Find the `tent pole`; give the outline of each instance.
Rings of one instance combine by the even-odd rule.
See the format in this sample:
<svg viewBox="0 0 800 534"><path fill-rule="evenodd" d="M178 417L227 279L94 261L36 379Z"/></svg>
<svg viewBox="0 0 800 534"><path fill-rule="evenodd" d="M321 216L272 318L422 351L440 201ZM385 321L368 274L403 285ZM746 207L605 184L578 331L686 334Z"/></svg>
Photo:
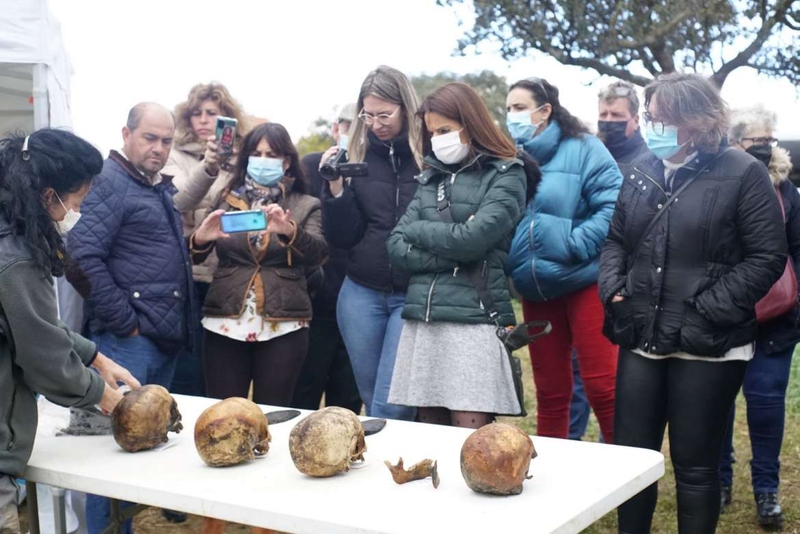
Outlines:
<svg viewBox="0 0 800 534"><path fill-rule="evenodd" d="M50 122L49 113L49 106L46 82L47 67L43 64L35 64L33 67L33 85L34 113L34 130L48 127Z"/></svg>

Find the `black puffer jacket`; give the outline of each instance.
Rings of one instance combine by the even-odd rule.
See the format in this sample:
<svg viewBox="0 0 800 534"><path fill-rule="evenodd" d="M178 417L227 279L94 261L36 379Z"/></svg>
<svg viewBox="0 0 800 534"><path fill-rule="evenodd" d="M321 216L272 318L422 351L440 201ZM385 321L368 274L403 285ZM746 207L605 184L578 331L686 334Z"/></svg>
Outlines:
<svg viewBox="0 0 800 534"><path fill-rule="evenodd" d="M720 357L732 348L752 342L756 337L755 305L783 273L787 257L786 234L781 220L779 206L765 167L743 151L728 149L719 154L702 154L676 172L671 190L676 192L687 179L696 178L676 199L646 237L642 234L650 221L668 200L663 163L652 154L641 158L624 180L601 258L599 284L601 298L606 307L605 335L625 349L638 349L661 355L683 352L699 356ZM625 297L620 303L610 303L617 293ZM643 242L637 254L633 252L641 238Z"/></svg>
<svg viewBox="0 0 800 534"><path fill-rule="evenodd" d="M322 211L323 227L326 239L331 245L348 250L347 275L354 281L369 288L389 292L405 292L408 284L408 275L402 271L393 269L390 263L386 244L388 236L406 210L416 191L418 183L415 178L419 170L409 146L407 135L402 135L391 142L384 143L369 131L365 161L369 167L369 175L364 177L353 177L339 198L333 198L328 187L322 186Z"/></svg>
<svg viewBox="0 0 800 534"><path fill-rule="evenodd" d="M790 253L796 274L800 274L800 194L797 189L788 179L792 166L789 154L784 148L774 147L769 168L769 173L774 187L780 190L785 210L785 229ZM800 342L800 306L796 305L792 311L770 322L759 325L758 340L767 354L772 354L785 351Z"/></svg>

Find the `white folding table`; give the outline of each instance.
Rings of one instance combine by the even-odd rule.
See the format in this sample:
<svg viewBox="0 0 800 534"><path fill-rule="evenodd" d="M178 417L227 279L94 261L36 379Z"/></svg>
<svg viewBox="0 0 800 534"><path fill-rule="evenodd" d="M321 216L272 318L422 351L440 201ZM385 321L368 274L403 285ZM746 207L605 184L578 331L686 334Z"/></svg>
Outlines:
<svg viewBox="0 0 800 534"><path fill-rule="evenodd" d="M580 531L664 475L664 458L660 452L595 443L532 437L539 456L531 462L531 479L525 482L522 495L503 497L476 494L467 487L460 473L460 449L471 430L390 420L381 432L368 438L364 465L332 478L316 479L301 474L292 463L288 448L289 431L302 417L270 427L272 442L267 456L232 468L210 468L202 462L193 445L193 425L202 410L216 401L210 399L175 395L183 418L184 430L178 435L170 434L170 448L129 454L118 447L111 436L87 437L38 437L25 476L30 483L41 483L204 516L293 533L367 534L380 533L501 532L521 528L530 533L572 533ZM402 456L407 467L425 458L437 460L441 483L436 490L428 479L397 486L383 460L395 462ZM265 412L279 408L263 406Z"/></svg>

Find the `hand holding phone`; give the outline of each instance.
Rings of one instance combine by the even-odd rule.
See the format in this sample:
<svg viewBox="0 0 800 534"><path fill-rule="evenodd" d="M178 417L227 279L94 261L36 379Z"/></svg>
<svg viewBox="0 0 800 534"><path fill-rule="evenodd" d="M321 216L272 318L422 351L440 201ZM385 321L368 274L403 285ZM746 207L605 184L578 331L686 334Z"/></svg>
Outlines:
<svg viewBox="0 0 800 534"><path fill-rule="evenodd" d="M238 120L230 117L218 116L216 120L215 142L218 147L218 153L223 159L230 157L233 153L236 131Z"/></svg>
<svg viewBox="0 0 800 534"><path fill-rule="evenodd" d="M221 215L220 220L221 226L221 230L226 233L236 233L256 231L261 231L267 229L267 221L265 212L259 208L258 210L238 211L227 212Z"/></svg>

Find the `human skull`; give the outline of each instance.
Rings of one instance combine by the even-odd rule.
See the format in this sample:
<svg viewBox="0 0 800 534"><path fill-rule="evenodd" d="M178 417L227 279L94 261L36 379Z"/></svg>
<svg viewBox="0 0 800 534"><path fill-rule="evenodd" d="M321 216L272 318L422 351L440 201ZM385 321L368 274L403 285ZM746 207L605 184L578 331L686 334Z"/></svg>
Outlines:
<svg viewBox="0 0 800 534"><path fill-rule="evenodd" d="M268 452L271 439L266 416L255 403L243 398L232 397L214 404L202 412L195 425L194 438L197 452L205 463L213 467L232 466L264 455Z"/></svg>
<svg viewBox="0 0 800 534"><path fill-rule="evenodd" d="M529 479L528 472L530 463L537 455L530 437L517 427L502 423L492 423L482 427L471 434L462 446L460 462L462 475L467 484L473 491L499 495L515 495L522 493L524 480Z"/></svg>
<svg viewBox="0 0 800 534"><path fill-rule="evenodd" d="M120 447L129 452L134 452L151 449L168 441L167 433L171 431L178 433L182 430L181 415L175 400L164 387L157 385L145 385L126 394L113 411L111 417L111 424L114 438Z"/></svg>
<svg viewBox="0 0 800 534"><path fill-rule="evenodd" d="M364 459L363 454L366 450L365 435L359 419L352 411L337 407L328 407L311 414L298 423L291 431L289 441L290 454L297 469L305 474L316 477L329 477L349 470L351 462Z"/></svg>

